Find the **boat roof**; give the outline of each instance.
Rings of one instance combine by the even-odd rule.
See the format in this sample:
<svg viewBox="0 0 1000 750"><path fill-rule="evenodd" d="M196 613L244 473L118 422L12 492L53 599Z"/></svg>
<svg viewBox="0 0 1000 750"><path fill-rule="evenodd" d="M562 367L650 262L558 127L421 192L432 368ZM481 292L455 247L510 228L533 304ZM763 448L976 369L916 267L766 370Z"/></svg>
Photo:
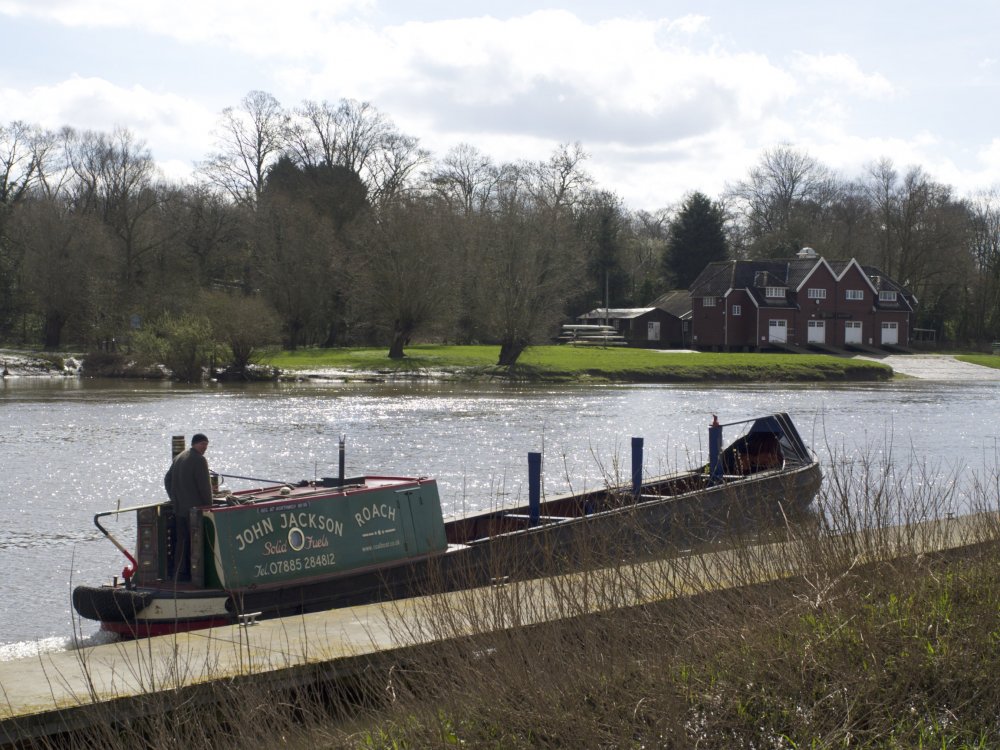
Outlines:
<svg viewBox="0 0 1000 750"><path fill-rule="evenodd" d="M295 484L282 484L237 491L231 494L243 503L252 501L256 504L277 501L301 500L369 492L393 488L400 489L405 487L423 484L434 481L427 477L364 476L346 478L343 484L336 483L340 480L326 478L315 481L305 481ZM238 509L240 505L234 505L231 509ZM228 510L225 508L217 508L214 510Z"/></svg>

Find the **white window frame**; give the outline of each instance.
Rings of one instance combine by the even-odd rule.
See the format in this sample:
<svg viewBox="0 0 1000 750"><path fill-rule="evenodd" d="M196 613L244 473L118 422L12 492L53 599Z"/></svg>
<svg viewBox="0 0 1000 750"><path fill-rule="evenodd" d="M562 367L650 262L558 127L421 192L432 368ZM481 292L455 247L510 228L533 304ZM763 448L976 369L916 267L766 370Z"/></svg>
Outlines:
<svg viewBox="0 0 1000 750"><path fill-rule="evenodd" d="M703 307L715 307L717 303L717 298L713 296L707 296L703 298Z"/></svg>
<svg viewBox="0 0 1000 750"><path fill-rule="evenodd" d="M879 292L879 301L893 303L897 301L897 292L890 290L884 290Z"/></svg>
<svg viewBox="0 0 1000 750"><path fill-rule="evenodd" d="M765 287L765 296L768 298L785 298L787 294L787 291L785 287L767 286L769 287Z"/></svg>
<svg viewBox="0 0 1000 750"><path fill-rule="evenodd" d="M732 316L737 317L741 316L741 305L737 304L733 304L731 310Z"/></svg>
<svg viewBox="0 0 1000 750"><path fill-rule="evenodd" d="M845 299L849 301L864 301L864 291L857 289L845 289Z"/></svg>
<svg viewBox="0 0 1000 750"><path fill-rule="evenodd" d="M808 299L827 299L827 290L824 288L808 288L807 293Z"/></svg>

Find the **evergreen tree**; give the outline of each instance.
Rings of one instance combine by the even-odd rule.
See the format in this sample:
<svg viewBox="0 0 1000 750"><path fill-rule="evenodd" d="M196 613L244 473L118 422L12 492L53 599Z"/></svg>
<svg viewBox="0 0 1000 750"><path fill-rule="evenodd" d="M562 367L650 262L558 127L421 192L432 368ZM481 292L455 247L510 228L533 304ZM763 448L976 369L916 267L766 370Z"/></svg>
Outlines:
<svg viewBox="0 0 1000 750"><path fill-rule="evenodd" d="M728 259L728 248L723 226L724 219L722 208L700 192L693 192L684 202L681 209L670 225L670 235L664 259L664 275L674 288L688 288L708 263Z"/></svg>

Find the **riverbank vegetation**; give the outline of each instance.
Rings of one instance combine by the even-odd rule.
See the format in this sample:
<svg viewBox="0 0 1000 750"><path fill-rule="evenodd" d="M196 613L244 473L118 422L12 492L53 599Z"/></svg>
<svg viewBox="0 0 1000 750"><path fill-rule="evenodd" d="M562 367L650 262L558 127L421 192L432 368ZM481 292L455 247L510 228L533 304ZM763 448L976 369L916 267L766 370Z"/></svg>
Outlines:
<svg viewBox="0 0 1000 750"><path fill-rule="evenodd" d="M874 361L818 355L674 352L627 348L581 347L553 345L529 347L513 367L496 366L497 347L425 345L410 346L405 357L391 360L382 348L299 349L294 351L257 352L255 365L248 360L244 369L223 368L211 371L214 377L264 380L314 378L372 379L413 378L534 382L636 382L640 383L881 381L893 377L892 368ZM225 354L209 347L199 349L196 329L189 329L189 335L157 340L144 349L127 352L92 352L82 361L48 352L0 350L0 369L10 368L12 374L72 374L80 370L88 377L178 378L201 380L203 361L228 361Z"/></svg>
<svg viewBox="0 0 1000 750"><path fill-rule="evenodd" d="M545 160L500 162L464 143L433 155L368 102L311 100L289 109L264 91L253 91L219 115L216 145L184 185L163 180L153 155L137 135L123 128L110 133L62 128L54 131L21 121L0 126L0 343L107 352L163 349L183 370L187 361L226 352L238 374L262 347L382 347L395 360L416 342L488 343L496 347L496 365L510 367L530 345L551 341L565 324L594 309L649 307L667 290L684 289L709 259L788 259L807 244L825 258L856 261L905 283L921 302L909 328L932 332L938 344L980 349L995 339L1000 322L1000 196L994 188L962 197L917 166L899 169L889 160L878 160L856 175L839 175L805 152L787 145L766 150L745 176L733 174L724 194L710 197L694 191L681 202L652 211L631 209L588 174L584 144L561 144ZM211 352L192 338L210 338Z"/></svg>
<svg viewBox="0 0 1000 750"><path fill-rule="evenodd" d="M402 650L369 661L347 678L316 673L313 681L293 687L269 687L259 679L229 679L198 691L170 690L148 697L153 710L143 719L122 720L112 714L83 732L27 743L32 748L243 748L414 750L432 747L501 748L903 748L984 749L1000 746L1000 627L1000 529L997 522L996 477L938 477L924 469L890 469L885 458L845 458L832 464L812 522L790 524L764 538L735 535L684 550L664 568L622 567L601 578L592 573L551 588L545 607L561 616L545 624L522 626L540 614L520 584L506 584L483 596L430 597L422 607L389 612ZM978 513L963 520L965 547L953 553L926 553L950 523L915 525L924 518L945 518L956 509ZM616 608L624 592L642 590L658 580L663 598L638 607ZM796 572L773 583L760 582L768 570ZM405 648L430 636L440 640L434 648ZM727 551L709 559L700 555L713 549Z"/></svg>
<svg viewBox="0 0 1000 750"><path fill-rule="evenodd" d="M384 349L302 350L281 353L268 358L268 363L286 373L335 371L341 374L354 372L389 376L409 374L469 378L500 377L539 381L681 382L719 381L740 382L775 382L883 380L893 377L891 368L876 362L821 355L667 352L620 347L610 348L587 346L535 346L527 349L512 370L496 366L496 347L420 345L408 348L406 357L400 361L387 358Z"/></svg>

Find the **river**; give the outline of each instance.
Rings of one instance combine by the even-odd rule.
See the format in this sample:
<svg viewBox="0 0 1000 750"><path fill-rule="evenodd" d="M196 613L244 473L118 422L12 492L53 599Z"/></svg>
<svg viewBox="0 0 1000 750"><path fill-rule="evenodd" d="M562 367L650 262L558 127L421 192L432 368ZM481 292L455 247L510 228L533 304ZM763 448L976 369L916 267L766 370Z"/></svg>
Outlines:
<svg viewBox="0 0 1000 750"><path fill-rule="evenodd" d="M803 437L826 463L870 455L902 467L930 466L918 479L946 482L967 472L990 473L996 462L1000 403L995 382L948 383L908 380L866 385L646 386L519 386L436 382L347 384L333 381L276 384L187 386L155 382L16 378L0 381L0 474L10 492L0 507L0 567L4 600L0 613L0 660L96 639L97 623L73 621L70 602L71 587L81 583L97 584L120 572L126 560L94 528L95 512L163 499L162 477L170 459L170 435L206 432L211 440L207 456L214 471L286 482L336 474L338 438L347 436L347 472L437 477L447 515L524 499L527 483L526 453L543 451L546 493L603 485L605 475L628 474L630 437L644 437L647 475L704 461L708 426L714 413L724 423L775 411L788 411ZM111 528L134 544L133 515ZM233 490L248 485L230 479Z"/></svg>

